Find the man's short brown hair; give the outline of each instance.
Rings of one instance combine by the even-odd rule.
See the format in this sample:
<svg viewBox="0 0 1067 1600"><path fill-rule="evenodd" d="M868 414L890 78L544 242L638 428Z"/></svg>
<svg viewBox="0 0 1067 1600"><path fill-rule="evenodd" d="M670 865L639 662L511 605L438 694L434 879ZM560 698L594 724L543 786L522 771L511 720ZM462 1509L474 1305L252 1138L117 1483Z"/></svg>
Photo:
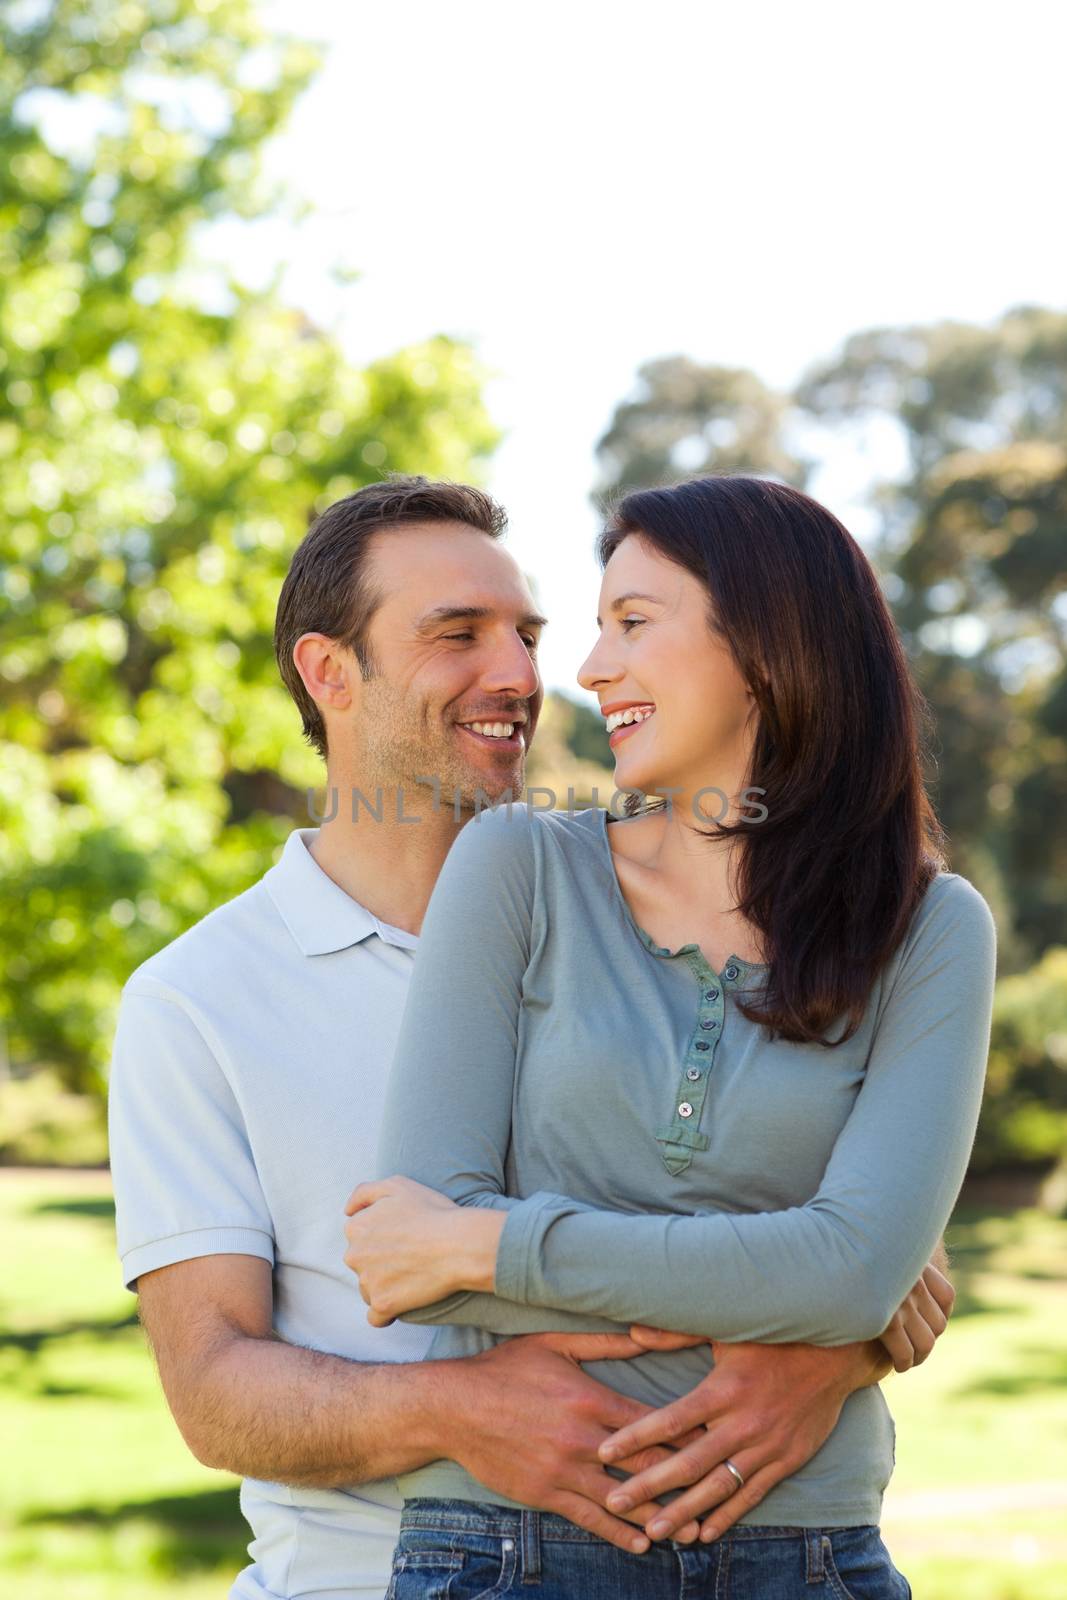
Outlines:
<svg viewBox="0 0 1067 1600"><path fill-rule="evenodd" d="M324 759L327 753L326 730L319 708L308 693L293 660L294 644L306 633L319 632L355 653L364 679L372 677L378 668L367 646L367 630L383 596L367 582L366 565L371 536L385 528L420 523L462 522L494 539L501 537L507 522L503 509L486 492L468 485L413 476L394 475L335 502L315 520L295 552L280 593L275 622L274 645L280 673L302 716L304 735Z"/></svg>

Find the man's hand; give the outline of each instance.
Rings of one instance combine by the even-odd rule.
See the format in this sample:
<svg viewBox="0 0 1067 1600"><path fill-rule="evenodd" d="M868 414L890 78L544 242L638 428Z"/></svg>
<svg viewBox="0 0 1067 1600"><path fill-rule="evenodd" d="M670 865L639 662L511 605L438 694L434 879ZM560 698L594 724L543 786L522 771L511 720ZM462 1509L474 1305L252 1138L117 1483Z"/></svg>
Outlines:
<svg viewBox="0 0 1067 1600"><path fill-rule="evenodd" d="M624 1550L640 1553L648 1549L650 1540L639 1529L661 1509L647 1497L638 1495L621 1520L605 1508L609 1495L620 1486L598 1457L598 1448L614 1431L650 1413L650 1408L603 1385L581 1371L578 1362L625 1357L648 1347L614 1334L546 1334L516 1337L474 1358L440 1365L456 1369L451 1386L440 1394L438 1411L447 1430L441 1441L442 1453L462 1464L479 1482L523 1504L561 1515ZM612 1465L634 1474L670 1462L675 1449L654 1444L618 1454ZM685 1544L695 1541L699 1530L695 1519L678 1517L674 1537ZM706 1341L660 1333L655 1348L678 1349Z"/></svg>
<svg viewBox="0 0 1067 1600"><path fill-rule="evenodd" d="M925 1361L933 1349L937 1339L945 1329L955 1301L955 1291L948 1278L931 1262L879 1338L885 1348L897 1372L903 1372Z"/></svg>

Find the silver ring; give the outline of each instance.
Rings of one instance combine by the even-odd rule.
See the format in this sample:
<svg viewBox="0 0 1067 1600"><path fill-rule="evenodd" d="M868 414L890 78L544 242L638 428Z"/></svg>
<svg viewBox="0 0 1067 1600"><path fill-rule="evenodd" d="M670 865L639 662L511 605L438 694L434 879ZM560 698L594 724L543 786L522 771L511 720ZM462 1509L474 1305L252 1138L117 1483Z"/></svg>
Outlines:
<svg viewBox="0 0 1067 1600"><path fill-rule="evenodd" d="M731 1460L726 1459L722 1464L731 1474L736 1481L737 1488L743 1487L745 1482L744 1478Z"/></svg>

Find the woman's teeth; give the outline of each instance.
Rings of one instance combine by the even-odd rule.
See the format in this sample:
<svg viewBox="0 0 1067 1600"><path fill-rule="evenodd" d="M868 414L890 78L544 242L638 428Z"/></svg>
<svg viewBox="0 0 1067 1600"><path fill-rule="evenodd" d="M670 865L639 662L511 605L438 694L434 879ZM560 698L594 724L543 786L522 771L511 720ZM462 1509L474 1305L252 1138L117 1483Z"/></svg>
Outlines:
<svg viewBox="0 0 1067 1600"><path fill-rule="evenodd" d="M628 723L646 720L654 712L655 706L650 706L630 708L610 714L606 720L606 730L609 736L620 726Z"/></svg>

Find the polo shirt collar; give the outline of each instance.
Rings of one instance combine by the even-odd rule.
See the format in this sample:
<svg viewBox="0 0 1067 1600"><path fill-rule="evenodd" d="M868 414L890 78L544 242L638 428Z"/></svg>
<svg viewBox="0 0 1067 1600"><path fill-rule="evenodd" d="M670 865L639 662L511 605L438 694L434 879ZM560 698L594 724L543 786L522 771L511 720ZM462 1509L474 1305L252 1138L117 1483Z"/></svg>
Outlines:
<svg viewBox="0 0 1067 1600"><path fill-rule="evenodd" d="M330 878L315 861L308 848L317 836L318 829L298 829L289 834L279 861L264 875L263 882L276 908L303 954L310 956L336 952L358 943L371 934L379 933L381 925L376 918Z"/></svg>

